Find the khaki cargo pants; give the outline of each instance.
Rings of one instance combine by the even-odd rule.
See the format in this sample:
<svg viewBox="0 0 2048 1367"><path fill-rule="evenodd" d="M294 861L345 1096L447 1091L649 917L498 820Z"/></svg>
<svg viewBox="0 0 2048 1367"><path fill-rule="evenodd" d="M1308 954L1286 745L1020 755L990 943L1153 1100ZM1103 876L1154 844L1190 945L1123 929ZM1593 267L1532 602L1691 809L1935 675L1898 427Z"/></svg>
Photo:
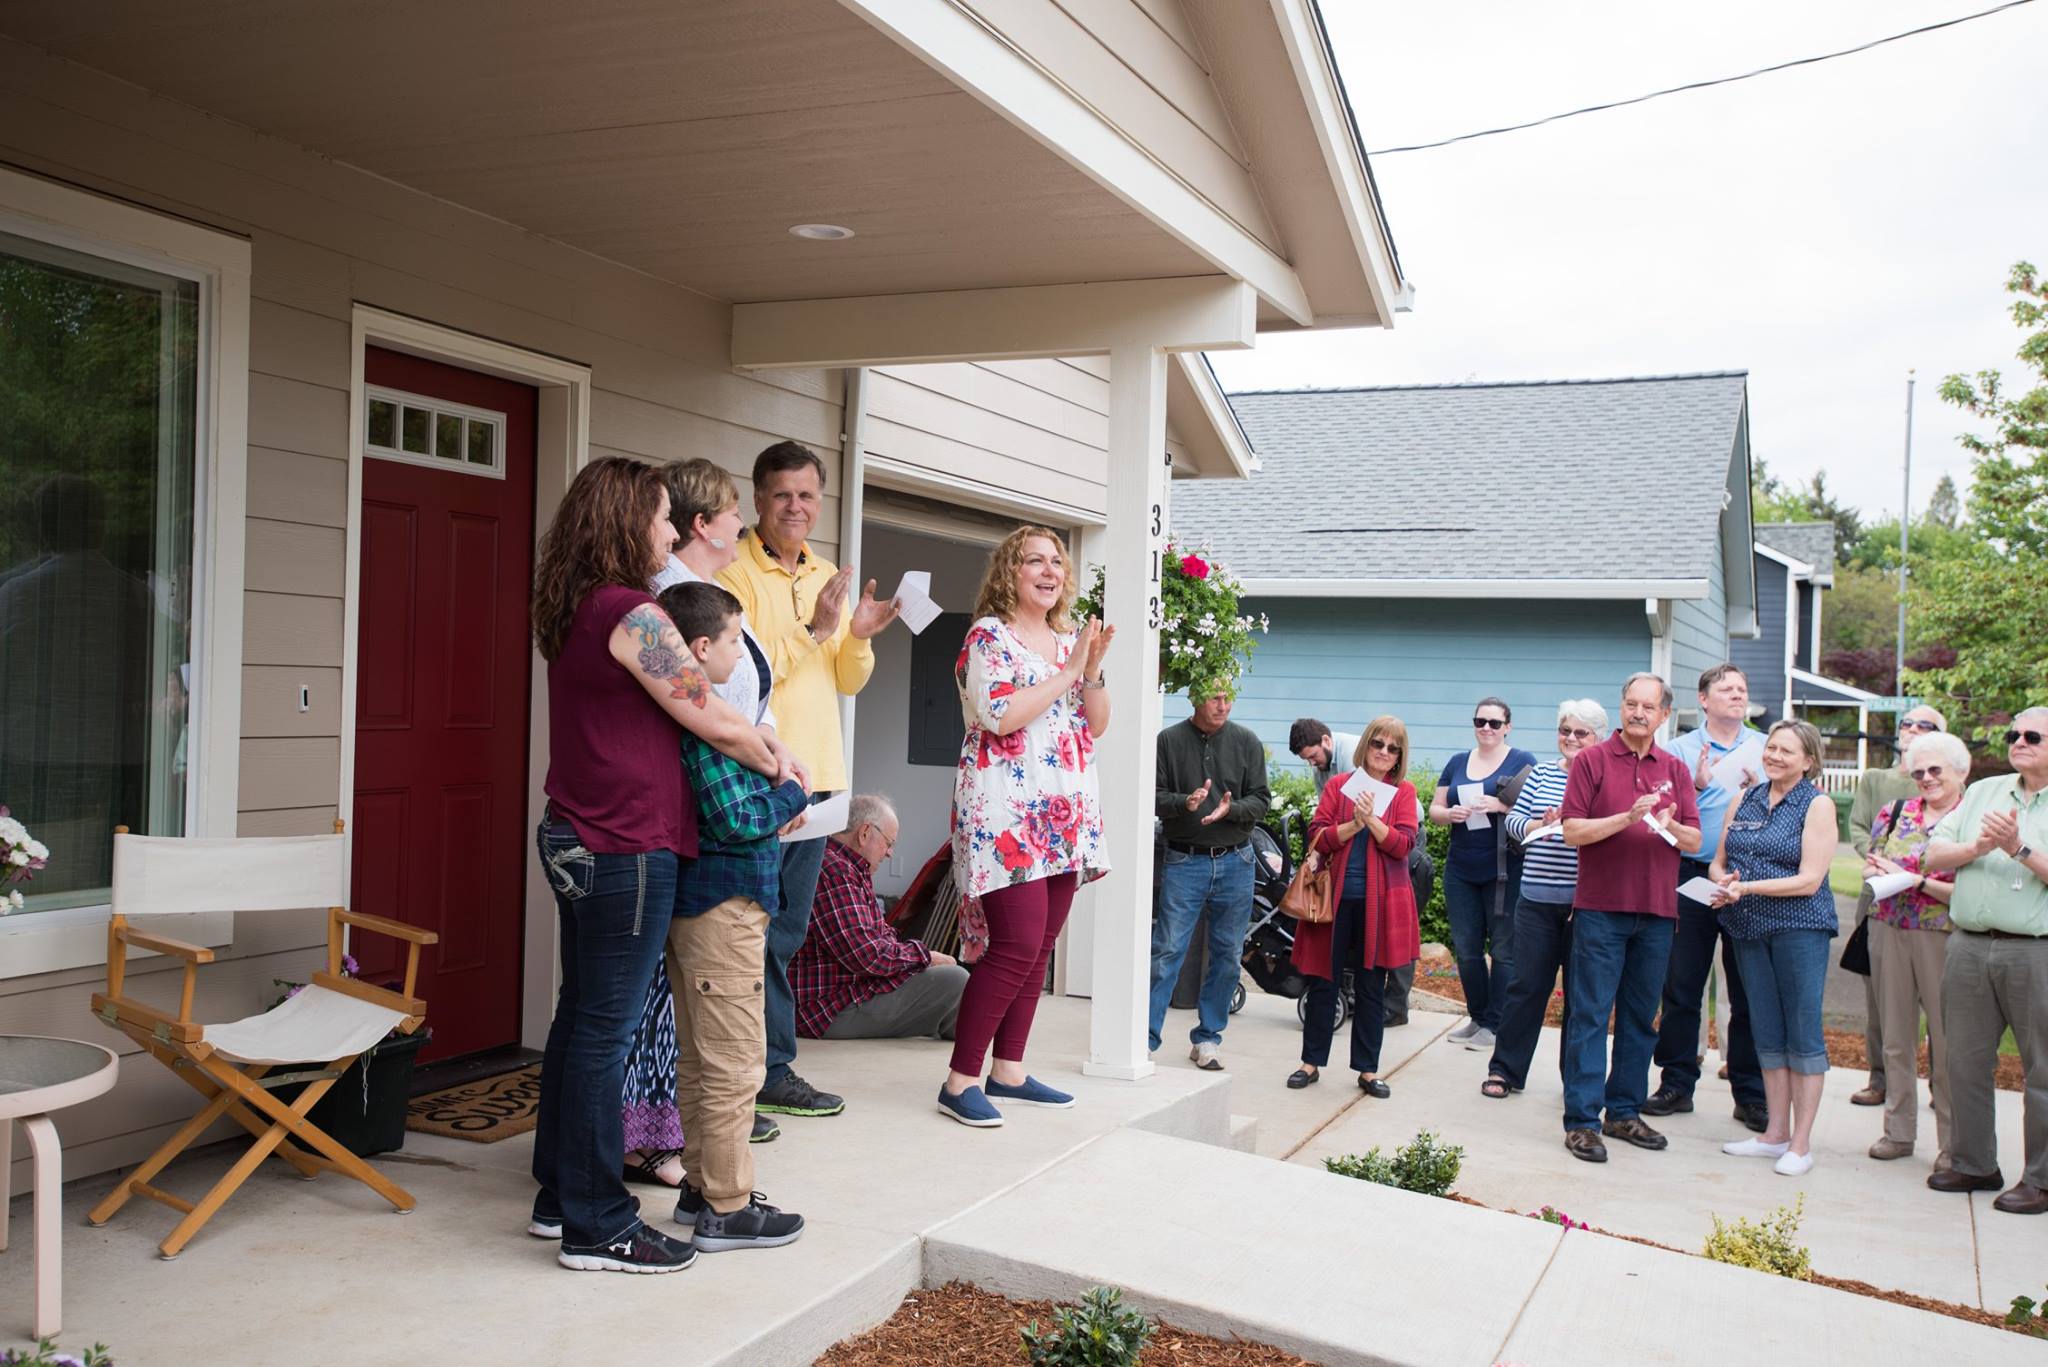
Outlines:
<svg viewBox="0 0 2048 1367"><path fill-rule="evenodd" d="M665 962L674 998L678 1043L677 1098L686 1145L683 1158L686 1180L702 1193L711 1208L723 1215L747 1206L755 1183L750 1139L755 1099L765 1079L763 968L768 914L753 899L731 898L694 917L676 916L670 923Z"/></svg>

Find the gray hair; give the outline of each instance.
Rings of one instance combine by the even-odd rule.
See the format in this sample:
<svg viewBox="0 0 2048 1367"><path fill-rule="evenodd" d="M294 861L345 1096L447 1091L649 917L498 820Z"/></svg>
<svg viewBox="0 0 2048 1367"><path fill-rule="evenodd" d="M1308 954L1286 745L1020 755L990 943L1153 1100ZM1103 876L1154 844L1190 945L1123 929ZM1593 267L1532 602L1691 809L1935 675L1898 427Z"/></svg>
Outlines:
<svg viewBox="0 0 2048 1367"><path fill-rule="evenodd" d="M1932 705L1921 703L1908 710L1902 717L1902 721L1916 712L1923 712L1930 713L1936 721L1939 730L1945 733L1948 729L1946 715Z"/></svg>
<svg viewBox="0 0 2048 1367"><path fill-rule="evenodd" d="M850 837L864 825L882 826L886 824L899 825L898 815L892 803L887 797L877 793L860 793L850 797L846 833Z"/></svg>
<svg viewBox="0 0 2048 1367"><path fill-rule="evenodd" d="M1668 682L1661 676L1652 672L1638 672L1631 675L1625 682L1620 696L1625 701L1628 692L1639 682L1648 681L1655 682L1660 688L1660 701L1659 705L1662 710L1669 711L1673 705L1674 695Z"/></svg>
<svg viewBox="0 0 2048 1367"><path fill-rule="evenodd" d="M1598 735L1604 734L1609 728L1609 717L1604 707L1595 700L1589 698L1565 699L1557 707L1557 723L1562 724L1568 720L1584 723Z"/></svg>
<svg viewBox="0 0 2048 1367"><path fill-rule="evenodd" d="M1816 781L1820 776L1823 766L1823 742L1818 728L1810 722L1796 719L1784 719L1775 723L1767 734L1767 740L1783 731L1789 731L1795 736L1808 758L1805 777Z"/></svg>
<svg viewBox="0 0 2048 1367"><path fill-rule="evenodd" d="M1945 731L1923 734L1906 748L1905 767L1909 769L1932 760L1941 763L1961 781L1968 782L1971 766L1971 758L1967 745L1959 738Z"/></svg>
<svg viewBox="0 0 2048 1367"><path fill-rule="evenodd" d="M2048 721L2048 705L2033 705L2024 708L2014 716L2013 721L2017 724L2021 719L2031 716L2038 716Z"/></svg>

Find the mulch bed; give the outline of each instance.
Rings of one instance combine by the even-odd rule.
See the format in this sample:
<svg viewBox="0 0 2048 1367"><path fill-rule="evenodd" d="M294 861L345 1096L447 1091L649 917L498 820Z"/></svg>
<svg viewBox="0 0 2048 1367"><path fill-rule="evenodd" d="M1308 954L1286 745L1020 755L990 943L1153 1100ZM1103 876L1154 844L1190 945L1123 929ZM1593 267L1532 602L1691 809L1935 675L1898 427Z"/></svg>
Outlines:
<svg viewBox="0 0 2048 1367"><path fill-rule="evenodd" d="M1025 1361L1019 1331L1035 1318L1042 1326L1050 1325L1055 1305L1049 1301L1017 1301L956 1281L937 1289L913 1291L889 1320L876 1329L833 1346L816 1360L820 1367L901 1367L905 1364L945 1363L948 1367L1015 1367ZM1237 1340L1225 1341L1159 1324L1139 1359L1143 1367L1317 1367L1313 1363L1270 1346Z"/></svg>

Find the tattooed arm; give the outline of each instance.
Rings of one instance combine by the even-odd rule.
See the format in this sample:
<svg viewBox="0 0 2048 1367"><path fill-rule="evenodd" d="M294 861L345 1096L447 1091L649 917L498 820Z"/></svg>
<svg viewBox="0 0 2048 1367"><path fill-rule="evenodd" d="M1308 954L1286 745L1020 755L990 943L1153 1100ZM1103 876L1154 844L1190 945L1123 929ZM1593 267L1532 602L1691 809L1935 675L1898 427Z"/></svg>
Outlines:
<svg viewBox="0 0 2048 1367"><path fill-rule="evenodd" d="M682 727L732 758L773 779L780 775L782 767L757 729L736 710L712 693L710 682L666 614L652 601L635 607L621 618L610 637L610 653Z"/></svg>

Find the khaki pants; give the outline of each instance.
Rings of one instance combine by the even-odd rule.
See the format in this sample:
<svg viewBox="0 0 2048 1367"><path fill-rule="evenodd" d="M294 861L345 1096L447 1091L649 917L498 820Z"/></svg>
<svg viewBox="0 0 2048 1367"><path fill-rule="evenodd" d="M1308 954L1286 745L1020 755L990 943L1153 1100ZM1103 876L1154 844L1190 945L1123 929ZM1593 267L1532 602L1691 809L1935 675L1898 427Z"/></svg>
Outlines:
<svg viewBox="0 0 2048 1367"><path fill-rule="evenodd" d="M763 976L767 912L752 899L734 897L695 917L676 916L670 923L665 961L674 997L678 1044L677 1097L686 1143L683 1159L686 1180L704 1194L708 1206L723 1215L746 1207L755 1183L750 1142L755 1099L765 1079Z"/></svg>
<svg viewBox="0 0 2048 1367"><path fill-rule="evenodd" d="M1957 1173L1983 1177L1999 1171L1995 1132L1994 1083L1998 1045L2004 1028L2011 1027L2025 1073L2023 1112L2024 1170L2019 1180L2038 1189L2048 1189L2048 939L1999 939L1957 930L1950 932L1943 983L1943 1008L1954 1111L1953 1159Z"/></svg>
<svg viewBox="0 0 2048 1367"><path fill-rule="evenodd" d="M1875 918L1868 923L1873 984L1886 1045L1883 1062L1885 1079L1884 1134L1893 1141L1915 1143L1918 1111L1917 1086L1917 1048L1922 1011L1927 1018L1932 1096L1939 1156L1951 1155L1952 1119L1946 1040L1942 1014L1942 985L1948 936L1945 930L1902 930Z"/></svg>

